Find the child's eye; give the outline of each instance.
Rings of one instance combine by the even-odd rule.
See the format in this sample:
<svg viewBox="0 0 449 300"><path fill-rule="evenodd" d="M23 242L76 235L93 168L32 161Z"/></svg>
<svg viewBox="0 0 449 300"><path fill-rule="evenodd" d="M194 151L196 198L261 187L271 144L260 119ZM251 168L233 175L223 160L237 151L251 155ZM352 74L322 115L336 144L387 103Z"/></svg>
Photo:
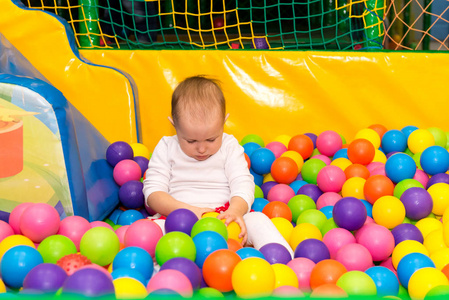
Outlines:
<svg viewBox="0 0 449 300"><path fill-rule="evenodd" d="M192 144L196 141L192 141L188 140L187 143Z"/></svg>
<svg viewBox="0 0 449 300"><path fill-rule="evenodd" d="M210 139L206 140L209 142L213 142L217 139L215 138L214 139Z"/></svg>

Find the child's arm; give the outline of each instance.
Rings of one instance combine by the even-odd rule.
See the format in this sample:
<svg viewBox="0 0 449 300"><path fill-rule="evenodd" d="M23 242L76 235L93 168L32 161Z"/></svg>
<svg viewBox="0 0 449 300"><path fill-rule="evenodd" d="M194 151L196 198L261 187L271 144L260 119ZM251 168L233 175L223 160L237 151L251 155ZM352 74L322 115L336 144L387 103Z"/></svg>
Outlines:
<svg viewBox="0 0 449 300"><path fill-rule="evenodd" d="M217 216L218 219L226 219L225 224L227 226L233 221L239 225L241 229L241 233L239 234L239 238L242 238L242 245L245 245L247 238L247 232L245 223L243 219L243 215L245 215L248 210L248 205L246 201L242 198L238 196L231 197L229 208L224 212Z"/></svg>

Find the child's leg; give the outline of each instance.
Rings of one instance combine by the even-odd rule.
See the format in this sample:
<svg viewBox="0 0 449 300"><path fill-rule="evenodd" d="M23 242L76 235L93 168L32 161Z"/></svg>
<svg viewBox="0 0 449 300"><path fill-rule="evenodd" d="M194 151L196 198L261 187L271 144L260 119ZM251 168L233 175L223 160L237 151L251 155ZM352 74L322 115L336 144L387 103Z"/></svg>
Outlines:
<svg viewBox="0 0 449 300"><path fill-rule="evenodd" d="M280 233L275 226L268 217L264 214L260 212L251 212L244 215L244 220L247 228L248 236L248 244L253 245L255 249L259 249L263 246L270 243L277 243L283 245L290 253L293 259L294 257L294 253L292 249L288 243Z"/></svg>

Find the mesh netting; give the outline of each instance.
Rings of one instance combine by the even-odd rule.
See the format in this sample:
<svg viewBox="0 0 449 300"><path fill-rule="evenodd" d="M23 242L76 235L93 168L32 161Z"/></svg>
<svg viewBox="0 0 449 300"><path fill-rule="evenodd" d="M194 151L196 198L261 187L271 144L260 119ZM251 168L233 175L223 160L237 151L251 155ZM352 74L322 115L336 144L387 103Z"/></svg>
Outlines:
<svg viewBox="0 0 449 300"><path fill-rule="evenodd" d="M202 0L177 1L109 0L21 0L29 7L51 11L66 19L72 28L80 48L160 49L287 49L320 50L397 49L429 49L432 42L440 50L447 50L447 34L442 37L432 33L438 24L449 25L446 9L439 11L432 11L432 2L437 0L421 0L427 3L421 3L417 0L394 0L386 4L382 0L268 0L260 1L242 0Z"/></svg>

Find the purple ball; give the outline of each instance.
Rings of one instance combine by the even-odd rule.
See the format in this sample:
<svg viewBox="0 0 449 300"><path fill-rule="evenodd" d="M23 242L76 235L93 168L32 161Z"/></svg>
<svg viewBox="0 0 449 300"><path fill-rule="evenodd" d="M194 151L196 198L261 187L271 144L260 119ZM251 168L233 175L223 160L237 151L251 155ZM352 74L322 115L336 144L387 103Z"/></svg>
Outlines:
<svg viewBox="0 0 449 300"><path fill-rule="evenodd" d="M428 188L434 184L439 183L445 183L449 184L449 174L443 173L439 173L434 175L428 180L426 188L428 189Z"/></svg>
<svg viewBox="0 0 449 300"><path fill-rule="evenodd" d="M183 273L190 281L194 290L198 289L201 285L202 275L201 271L197 265L192 261L186 258L182 257L176 257L171 259L170 259L163 264L160 270L170 269L177 270Z"/></svg>
<svg viewBox="0 0 449 300"><path fill-rule="evenodd" d="M313 133L305 133L304 135L308 136L311 140L312 140L314 148L316 147L316 145L317 135Z"/></svg>
<svg viewBox="0 0 449 300"><path fill-rule="evenodd" d="M316 204L317 200L323 193L317 185L313 184L305 184L298 190L297 195L303 194L308 196L313 199Z"/></svg>
<svg viewBox="0 0 449 300"><path fill-rule="evenodd" d="M44 263L38 265L32 269L30 271L26 276L23 283L23 287L26 291L28 289L41 291L44 292L55 292L62 287L67 277L66 271L59 266L55 264L48 263Z"/></svg>
<svg viewBox="0 0 449 300"><path fill-rule="evenodd" d="M407 240L415 240L421 243L423 243L423 236L421 232L415 225L407 223L402 223L404 224L400 224L392 229L391 232L393 235L395 241L395 245L397 245L401 242Z"/></svg>
<svg viewBox="0 0 449 300"><path fill-rule="evenodd" d="M190 236L193 225L198 221L198 217L190 210L181 208L182 209L177 209L171 212L167 217L165 221L165 231L166 233L174 231L178 231L183 232Z"/></svg>
<svg viewBox="0 0 449 300"><path fill-rule="evenodd" d="M75 271L71 276L68 276L64 283L62 288L63 294L80 294L86 296L91 296L95 297L100 296L113 295L115 292L114 286L112 281L106 274L99 270L91 268L86 268Z"/></svg>
<svg viewBox="0 0 449 300"><path fill-rule="evenodd" d="M277 263L286 264L293 259L292 258L290 252L282 245L278 243L268 243L260 248L259 251L263 254L265 258L270 264L275 264Z"/></svg>
<svg viewBox="0 0 449 300"><path fill-rule="evenodd" d="M294 255L295 258L304 257L309 259L316 263L326 259L330 259L330 253L326 245L321 240L311 238L304 240L300 243L298 245L295 250Z"/></svg>
<svg viewBox="0 0 449 300"><path fill-rule="evenodd" d="M432 211L433 205L433 201L431 196L427 190L423 188L417 187L411 187L403 192L400 198L401 201L404 205L406 212L407 217L413 220L419 220L428 216Z"/></svg>
<svg viewBox="0 0 449 300"><path fill-rule="evenodd" d="M393 151L387 154L386 155L387 160L389 158L393 155L397 153L401 153L397 151Z"/></svg>
<svg viewBox="0 0 449 300"><path fill-rule="evenodd" d="M334 221L338 227L346 229L350 231L357 230L361 228L364 224L366 220L367 216L367 211L365 206L361 200L354 197L343 197L335 203L332 213Z"/></svg>
<svg viewBox="0 0 449 300"><path fill-rule="evenodd" d="M123 206L130 209L134 209L143 207L144 205L143 183L139 181L135 180L131 180L124 183L120 188L118 193L119 199Z"/></svg>
<svg viewBox="0 0 449 300"><path fill-rule="evenodd" d="M116 164L122 160L127 159L133 159L134 156L132 147L127 143L122 141L118 141L113 143L107 148L106 154L106 158L109 164L115 167Z"/></svg>
<svg viewBox="0 0 449 300"><path fill-rule="evenodd" d="M262 192L263 190L264 198L266 199L268 195L268 193L271 189L273 187L278 184L277 182L273 181L268 181L264 183L261 186Z"/></svg>
<svg viewBox="0 0 449 300"><path fill-rule="evenodd" d="M142 172L141 173L141 177L143 177L146 170L147 170L149 161L146 157L141 156L137 156L132 159L136 162L137 162L140 167Z"/></svg>

